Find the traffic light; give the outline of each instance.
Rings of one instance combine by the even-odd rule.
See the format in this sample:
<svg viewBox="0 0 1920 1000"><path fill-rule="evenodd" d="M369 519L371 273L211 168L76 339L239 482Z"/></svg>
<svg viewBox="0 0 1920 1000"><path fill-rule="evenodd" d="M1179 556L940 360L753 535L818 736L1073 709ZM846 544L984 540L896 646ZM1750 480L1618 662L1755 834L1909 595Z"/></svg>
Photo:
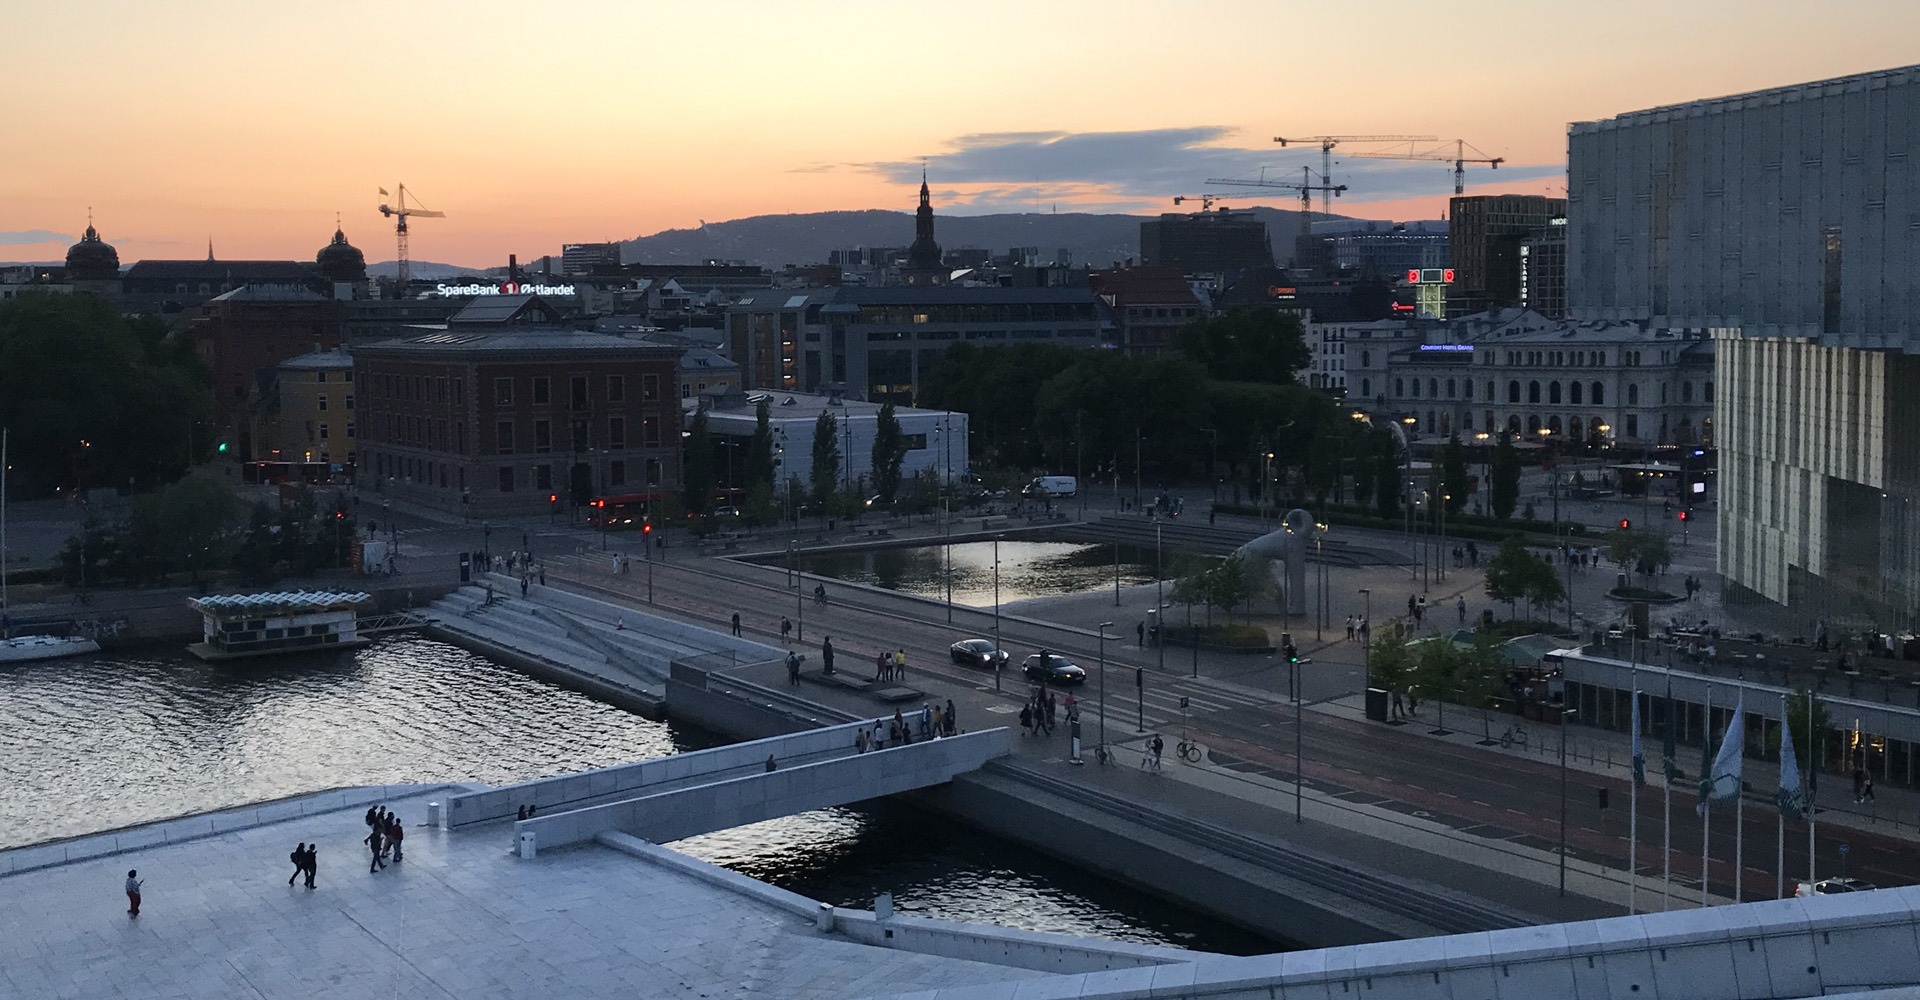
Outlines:
<svg viewBox="0 0 1920 1000"><path fill-rule="evenodd" d="M643 536L650 536L653 531L653 525L650 523L643 523L642 528Z"/></svg>
<svg viewBox="0 0 1920 1000"><path fill-rule="evenodd" d="M1689 516L1688 511L1683 509L1677 513L1678 520L1684 522L1688 520Z"/></svg>
<svg viewBox="0 0 1920 1000"><path fill-rule="evenodd" d="M1298 664L1299 658L1297 647L1291 643L1287 643L1284 648L1284 652L1288 662L1291 664Z"/></svg>
<svg viewBox="0 0 1920 1000"><path fill-rule="evenodd" d="M1631 524L1630 520L1626 518L1622 518L1619 522L1619 529L1624 531L1626 530L1630 530Z"/></svg>
<svg viewBox="0 0 1920 1000"><path fill-rule="evenodd" d="M229 449L228 443L222 439L217 446L217 452L222 454L226 453Z"/></svg>

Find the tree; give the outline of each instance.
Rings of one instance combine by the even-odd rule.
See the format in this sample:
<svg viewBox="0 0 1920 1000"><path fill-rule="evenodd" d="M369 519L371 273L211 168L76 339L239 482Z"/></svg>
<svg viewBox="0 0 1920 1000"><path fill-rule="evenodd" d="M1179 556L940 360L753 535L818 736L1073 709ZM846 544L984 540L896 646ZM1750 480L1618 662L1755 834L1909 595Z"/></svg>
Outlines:
<svg viewBox="0 0 1920 1000"><path fill-rule="evenodd" d="M1624 569L1639 574L1647 585L1651 585L1653 577L1666 571L1672 561L1672 552L1665 536L1650 532L1625 529L1617 529L1607 534L1606 547L1608 558Z"/></svg>
<svg viewBox="0 0 1920 1000"><path fill-rule="evenodd" d="M1261 589L1260 581L1256 579L1245 559L1238 555L1232 555L1223 560L1205 575L1207 600L1210 605L1219 607L1228 612L1229 620L1233 610L1257 596Z"/></svg>
<svg viewBox="0 0 1920 1000"><path fill-rule="evenodd" d="M1517 600L1527 597L1540 561L1528 552L1519 537L1509 537L1503 541L1487 568L1485 576L1485 589L1490 598L1508 603L1510 607L1510 617L1514 616L1514 605Z"/></svg>
<svg viewBox="0 0 1920 1000"><path fill-rule="evenodd" d="M1816 759L1816 753L1809 741L1809 716L1812 721L1811 732L1824 735L1830 729L1830 716L1825 702L1812 695L1809 689L1803 688L1788 696L1786 717L1795 750L1796 759L1801 767L1811 771L1823 768L1826 762Z"/></svg>
<svg viewBox="0 0 1920 1000"><path fill-rule="evenodd" d="M1404 688L1412 681L1416 658L1409 648L1403 625L1396 619L1389 619L1373 630L1368 656L1369 686L1391 691Z"/></svg>
<svg viewBox="0 0 1920 1000"><path fill-rule="evenodd" d="M1475 635L1472 645L1460 650L1455 673L1455 689L1459 703L1464 707L1479 709L1483 722L1483 740L1492 744L1490 714L1497 697L1504 688L1504 682L1510 663L1500 643L1491 635L1481 631Z"/></svg>
<svg viewBox="0 0 1920 1000"><path fill-rule="evenodd" d="M745 480L749 488L764 485L771 489L775 482L772 435L770 427L770 407L767 399L761 399L756 408L756 429L750 441L746 458Z"/></svg>
<svg viewBox="0 0 1920 1000"><path fill-rule="evenodd" d="M1490 509L1496 519L1503 521L1510 519L1518 504L1521 467L1519 456L1509 433L1502 431L1492 459L1490 473Z"/></svg>
<svg viewBox="0 0 1920 1000"><path fill-rule="evenodd" d="M874 489L882 504L892 505L897 496L901 481L901 467L906 454L905 443L893 401L886 401L877 414L875 436L871 453L871 465L874 477Z"/></svg>
<svg viewBox="0 0 1920 1000"><path fill-rule="evenodd" d="M814 504L823 508L827 507L827 502L840 487L840 469L841 457L838 439L837 420L832 412L823 411L816 420L812 444L811 495Z"/></svg>
<svg viewBox="0 0 1920 1000"><path fill-rule="evenodd" d="M1080 363L1092 352L1049 344L1030 343L984 347L962 342L949 347L931 366L923 368L918 400L921 406L967 413L979 448L978 458L990 466L1034 467L1044 461L1035 403L1045 382ZM1107 453L1090 447L1089 456ZM1099 413L1112 410L1109 400Z"/></svg>
<svg viewBox="0 0 1920 1000"><path fill-rule="evenodd" d="M1381 518L1391 518L1397 516L1401 499L1402 486L1401 477L1402 466L1397 454L1395 440L1389 433L1382 431L1374 435L1373 479L1375 490L1375 511Z"/></svg>
<svg viewBox="0 0 1920 1000"><path fill-rule="evenodd" d="M697 411L684 447L684 500L687 511L697 518L703 518L711 511L715 490L718 485L714 457L714 444L709 427L708 411L703 407Z"/></svg>
<svg viewBox="0 0 1920 1000"><path fill-rule="evenodd" d="M1554 606L1567 598L1567 593L1561 578L1551 563L1543 559L1530 556L1533 565L1525 582L1524 595L1530 606L1530 616L1533 608Z"/></svg>
<svg viewBox="0 0 1920 1000"><path fill-rule="evenodd" d="M1468 469L1466 453L1457 433L1450 435L1443 454L1442 469L1442 489L1445 496L1445 509L1449 515L1458 515L1465 509L1469 496L1473 490L1473 484Z"/></svg>
<svg viewBox="0 0 1920 1000"><path fill-rule="evenodd" d="M1203 366L1211 377L1224 380L1285 384L1294 383L1298 371L1311 365L1312 353L1305 340L1303 327L1297 315L1270 309L1239 308L1217 315L1198 318L1181 330L1178 340L1179 348L1189 359Z"/></svg>

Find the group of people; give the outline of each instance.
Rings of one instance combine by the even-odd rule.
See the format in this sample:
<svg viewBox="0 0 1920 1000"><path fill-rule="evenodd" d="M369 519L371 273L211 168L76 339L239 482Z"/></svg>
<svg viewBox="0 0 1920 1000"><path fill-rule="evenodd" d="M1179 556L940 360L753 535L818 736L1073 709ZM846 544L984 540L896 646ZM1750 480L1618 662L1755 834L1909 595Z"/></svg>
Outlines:
<svg viewBox="0 0 1920 1000"><path fill-rule="evenodd" d="M943 705L927 702L913 717L909 717L897 708L883 736L878 719L869 727L863 726L855 732L855 752L862 753L884 749L889 746L905 746L919 740L956 736L959 731L956 706L950 697Z"/></svg>
<svg viewBox="0 0 1920 1000"><path fill-rule="evenodd" d="M1061 706L1050 689L1040 686L1023 704L1019 717L1023 730L1023 735L1051 735ZM1064 698L1065 719L1070 724L1078 720L1079 708L1074 695L1070 691Z"/></svg>
<svg viewBox="0 0 1920 1000"><path fill-rule="evenodd" d="M288 886L294 885L296 880L304 876L304 886L309 889L315 888L315 880L317 869L317 843L309 844L302 842L289 854L289 859L294 866L294 871L287 881Z"/></svg>
<svg viewBox="0 0 1920 1000"><path fill-rule="evenodd" d="M1368 641L1370 637L1370 625L1366 616L1349 614L1346 618L1346 637L1348 641L1358 640L1364 642Z"/></svg>
<svg viewBox="0 0 1920 1000"><path fill-rule="evenodd" d="M1451 552L1454 568L1479 567L1479 554L1476 543L1469 541L1462 545L1457 545L1452 548Z"/></svg>
<svg viewBox="0 0 1920 1000"><path fill-rule="evenodd" d="M890 653L884 650L878 652L875 659L876 669L875 681L900 681L906 678L906 656L903 646Z"/></svg>
<svg viewBox="0 0 1920 1000"><path fill-rule="evenodd" d="M364 820L370 832L363 842L369 846L371 855L369 873L376 872L386 867L386 860L390 853L393 863L400 863L403 859L404 830L398 816L381 806L370 806Z"/></svg>

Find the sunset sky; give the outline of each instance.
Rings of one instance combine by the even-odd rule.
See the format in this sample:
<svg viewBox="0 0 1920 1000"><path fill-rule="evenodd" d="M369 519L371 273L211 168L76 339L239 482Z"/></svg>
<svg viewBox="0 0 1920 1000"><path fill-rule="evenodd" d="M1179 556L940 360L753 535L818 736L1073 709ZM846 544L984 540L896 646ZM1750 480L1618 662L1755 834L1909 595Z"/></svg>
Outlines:
<svg viewBox="0 0 1920 1000"><path fill-rule="evenodd" d="M1215 176L1296 178L1319 151L1277 148L1273 135L1408 133L1463 139L1506 162L1497 172L1469 167L1470 192L1562 193L1566 123L1665 104L1912 63L1920 2L1829 0L1814 7L1771 0L1454 0L1450 2L996 2L937 5L852 2L340 2L302 4L231 0L81 0L9 6L1 42L0 260L57 260L86 224L87 209L123 258L203 256L209 237L222 258L310 258L331 234L336 213L371 262L393 257L391 224L378 217L379 189L401 183L448 217L414 224L414 258L480 266L557 251L561 242L616 239L758 214L865 208L911 209L923 158L942 214L1042 209L1159 213ZM1351 189L1335 211L1374 218L1440 218L1451 190L1451 165L1348 159L1334 171Z"/></svg>

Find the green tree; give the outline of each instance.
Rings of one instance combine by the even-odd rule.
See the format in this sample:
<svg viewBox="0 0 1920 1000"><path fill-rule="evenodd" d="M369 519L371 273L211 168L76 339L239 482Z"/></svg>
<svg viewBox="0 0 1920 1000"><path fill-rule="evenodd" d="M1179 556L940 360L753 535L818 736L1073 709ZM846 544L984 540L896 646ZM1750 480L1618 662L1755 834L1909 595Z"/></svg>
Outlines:
<svg viewBox="0 0 1920 1000"><path fill-rule="evenodd" d="M1496 519L1503 521L1510 519L1518 505L1521 463L1509 433L1502 432L1492 458L1490 473L1490 511Z"/></svg>
<svg viewBox="0 0 1920 1000"><path fill-rule="evenodd" d="M1237 555L1232 555L1223 560L1205 575L1207 598L1209 605L1219 607L1227 612L1230 620L1232 610L1250 601L1260 593L1260 584L1245 559Z"/></svg>
<svg viewBox="0 0 1920 1000"><path fill-rule="evenodd" d="M714 455L714 445L709 426L708 411L703 407L697 411L684 446L683 468L685 508L697 519L706 517L712 508L714 495L718 485Z"/></svg>
<svg viewBox="0 0 1920 1000"><path fill-rule="evenodd" d="M1076 456L1118 458L1123 467L1132 467L1136 448L1148 467L1188 469L1196 453L1204 455L1208 410L1205 375L1195 364L1178 357L1138 357L1092 350L1042 385L1034 409L1046 462L1057 468L1072 468Z"/></svg>
<svg viewBox="0 0 1920 1000"><path fill-rule="evenodd" d="M1657 533L1627 529L1615 529L1606 535L1606 549L1608 558L1624 569L1640 575L1646 585L1651 586L1654 577L1665 572L1671 564L1673 556L1667 538Z"/></svg>
<svg viewBox="0 0 1920 1000"><path fill-rule="evenodd" d="M1404 689L1412 680L1417 661L1414 653L1408 646L1408 640L1402 624L1396 619L1389 619L1373 630L1368 653L1368 683L1370 687L1388 690Z"/></svg>
<svg viewBox="0 0 1920 1000"><path fill-rule="evenodd" d="M1442 467L1443 480L1442 484L1447 514L1457 516L1463 511L1473 490L1473 484L1468 468L1466 453L1457 433L1450 435L1443 454Z"/></svg>
<svg viewBox="0 0 1920 1000"><path fill-rule="evenodd" d="M1403 466L1397 453L1397 446L1392 434L1383 431L1374 433L1373 475L1375 510L1380 517L1390 518L1398 516L1403 485L1401 478Z"/></svg>
<svg viewBox="0 0 1920 1000"><path fill-rule="evenodd" d="M812 441L811 496L814 503L824 508L829 500L840 487L840 471L841 457L838 439L837 421L833 413L824 411L817 417Z"/></svg>
<svg viewBox="0 0 1920 1000"><path fill-rule="evenodd" d="M905 440L892 401L886 401L877 414L875 436L871 451L871 465L874 477L874 489L882 504L891 505L895 501L901 482L901 467L906 454Z"/></svg>
<svg viewBox="0 0 1920 1000"><path fill-rule="evenodd" d="M18 494L44 494L59 486L149 488L178 477L210 444L203 427L211 410L210 379L183 337L170 335L162 322L149 318L127 319L102 298L27 294L0 303L0 425L10 429L10 488Z"/></svg>
<svg viewBox="0 0 1920 1000"><path fill-rule="evenodd" d="M923 369L917 401L922 406L968 413L979 451L975 457L989 467L1031 468L1045 462L1035 401L1041 398L1041 385L1084 360L1091 352L1049 344L1032 343L983 347L959 342L948 349L929 367ZM1090 447L1086 451L1088 458L1109 453ZM1112 410L1111 400L1105 400L1100 413Z"/></svg>
<svg viewBox="0 0 1920 1000"><path fill-rule="evenodd" d="M1515 616L1515 602L1527 596L1540 561L1528 552L1519 537L1510 537L1502 541L1494 557L1489 561L1485 575L1485 589L1490 598L1508 603L1511 617Z"/></svg>
<svg viewBox="0 0 1920 1000"><path fill-rule="evenodd" d="M1454 688L1458 702L1464 707L1479 710L1483 723L1483 739L1491 744L1491 710L1504 687L1504 680L1510 665L1501 643L1485 632L1478 632L1470 646L1460 650L1454 677Z"/></svg>
<svg viewBox="0 0 1920 1000"><path fill-rule="evenodd" d="M1525 583L1524 595L1530 606L1530 616L1534 608L1551 607L1566 599L1567 592L1561 578L1549 561L1535 557L1530 557L1534 565L1530 571Z"/></svg>
<svg viewBox="0 0 1920 1000"><path fill-rule="evenodd" d="M1802 769L1824 768L1827 762L1816 760L1809 739L1809 717L1812 721L1811 732L1825 734L1830 729L1830 715L1825 702L1812 694L1809 689L1803 687L1787 697L1786 716L1798 763Z"/></svg>
<svg viewBox="0 0 1920 1000"><path fill-rule="evenodd" d="M1312 358L1298 315L1271 309L1238 308L1218 315L1200 317L1181 330L1178 340L1179 348L1188 358L1205 367L1208 374L1216 379L1283 384L1295 382L1296 373L1310 365Z"/></svg>
<svg viewBox="0 0 1920 1000"><path fill-rule="evenodd" d="M750 490L754 487L764 485L771 489L775 482L775 469L773 457L773 438L770 426L770 405L764 397L756 406L756 428L749 444L746 458L745 481Z"/></svg>

